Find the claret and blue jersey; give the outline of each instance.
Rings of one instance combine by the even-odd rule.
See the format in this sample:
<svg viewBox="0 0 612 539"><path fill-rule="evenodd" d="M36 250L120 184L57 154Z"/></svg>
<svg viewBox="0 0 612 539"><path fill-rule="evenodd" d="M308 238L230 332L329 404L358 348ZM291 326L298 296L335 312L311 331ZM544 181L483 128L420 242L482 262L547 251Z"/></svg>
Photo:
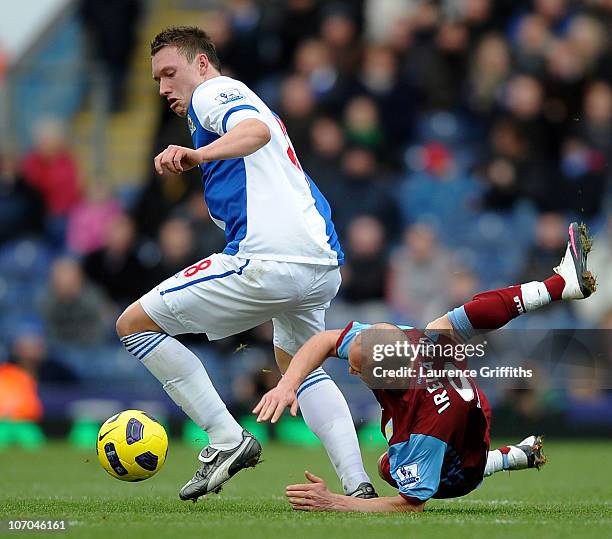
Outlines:
<svg viewBox="0 0 612 539"><path fill-rule="evenodd" d="M282 122L246 85L229 77L218 76L201 83L194 92L188 111L188 123L195 149L209 144L246 119L255 118L265 123L271 132L271 141L254 153L245 157L201 164L206 203L213 221L224 230L227 242L224 253L245 258L337 266L343 264L344 258L331 217L330 206L314 183L303 171Z"/></svg>
<svg viewBox="0 0 612 539"><path fill-rule="evenodd" d="M468 391L456 391L457 379L416 378L413 386L407 390L378 389L373 391L382 408L381 429L390 446L381 464L382 471L387 481L398 489L400 494L411 501L418 503L434 498L447 498L466 495L482 482L489 447L490 407L486 397L471 378L459 382L462 388L468 387ZM337 342L336 351L338 357L348 359L349 346L355 337L372 325L353 321L347 325ZM418 343L424 333L409 326L399 326L413 343Z"/></svg>

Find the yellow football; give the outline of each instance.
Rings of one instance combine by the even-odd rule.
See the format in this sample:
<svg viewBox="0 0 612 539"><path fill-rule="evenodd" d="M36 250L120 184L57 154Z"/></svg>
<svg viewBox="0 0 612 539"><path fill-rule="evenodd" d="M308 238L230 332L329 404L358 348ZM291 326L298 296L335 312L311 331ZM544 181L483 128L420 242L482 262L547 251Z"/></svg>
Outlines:
<svg viewBox="0 0 612 539"><path fill-rule="evenodd" d="M126 410L111 417L104 422L99 430L96 451L102 467L113 477L124 481L140 481L150 478L160 470L166 459L168 448L168 439L165 429L155 418L140 410Z"/></svg>

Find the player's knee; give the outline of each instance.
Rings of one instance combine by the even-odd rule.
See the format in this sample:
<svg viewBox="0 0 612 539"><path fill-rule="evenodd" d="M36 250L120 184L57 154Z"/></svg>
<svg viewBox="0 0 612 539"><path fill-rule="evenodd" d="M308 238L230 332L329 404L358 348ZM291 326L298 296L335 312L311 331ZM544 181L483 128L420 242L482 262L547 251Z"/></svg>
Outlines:
<svg viewBox="0 0 612 539"><path fill-rule="evenodd" d="M134 332L129 330L133 325L128 306L118 318L115 326L118 337L124 337L129 335Z"/></svg>
<svg viewBox="0 0 612 539"><path fill-rule="evenodd" d="M429 331L450 331L454 329L447 314L446 314L431 322L427 325L425 329Z"/></svg>
<svg viewBox="0 0 612 539"><path fill-rule="evenodd" d="M117 335L121 338L142 331L162 331L147 315L138 301L126 308L116 321L116 329Z"/></svg>
<svg viewBox="0 0 612 539"><path fill-rule="evenodd" d="M379 477L392 486L397 488L397 483L393 478L390 471L390 465L387 451L379 457L378 462L378 471Z"/></svg>
<svg viewBox="0 0 612 539"><path fill-rule="evenodd" d="M387 475L388 477L388 456L386 452L379 457L377 465L378 473L380 478L388 482Z"/></svg>

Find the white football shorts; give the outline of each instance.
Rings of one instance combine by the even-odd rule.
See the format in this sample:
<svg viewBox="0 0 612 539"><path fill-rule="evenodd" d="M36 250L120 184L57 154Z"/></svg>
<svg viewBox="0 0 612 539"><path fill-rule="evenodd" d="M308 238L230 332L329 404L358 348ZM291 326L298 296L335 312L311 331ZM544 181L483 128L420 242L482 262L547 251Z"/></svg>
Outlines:
<svg viewBox="0 0 612 539"><path fill-rule="evenodd" d="M172 336L185 333L206 333L210 340L216 340L245 331L272 319L274 328L274 345L292 355L312 336L325 329L325 312L338 291L341 281L339 267L241 258L224 254L213 254L169 278L143 296L140 302L147 315L168 334Z"/></svg>

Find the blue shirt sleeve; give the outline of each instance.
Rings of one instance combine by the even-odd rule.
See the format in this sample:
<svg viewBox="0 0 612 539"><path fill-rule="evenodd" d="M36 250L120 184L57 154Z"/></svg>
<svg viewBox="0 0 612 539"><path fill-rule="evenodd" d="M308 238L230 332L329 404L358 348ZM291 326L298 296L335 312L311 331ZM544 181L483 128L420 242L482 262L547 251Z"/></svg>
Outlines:
<svg viewBox="0 0 612 539"><path fill-rule="evenodd" d="M422 434L411 434L409 440L392 445L388 450L391 475L398 485L400 494L409 497L425 501L432 497L438 490L443 462L447 444L437 438Z"/></svg>
<svg viewBox="0 0 612 539"><path fill-rule="evenodd" d="M366 324L355 321L351 321L345 328L336 345L337 357L348 360L349 347L353 339L363 331L371 327L373 324ZM412 326L400 325L398 327L403 330L408 329L414 329Z"/></svg>
<svg viewBox="0 0 612 539"><path fill-rule="evenodd" d="M354 338L364 330L370 327L372 324L363 324L356 321L352 321L345 328L336 345L337 358L348 360L349 347Z"/></svg>

